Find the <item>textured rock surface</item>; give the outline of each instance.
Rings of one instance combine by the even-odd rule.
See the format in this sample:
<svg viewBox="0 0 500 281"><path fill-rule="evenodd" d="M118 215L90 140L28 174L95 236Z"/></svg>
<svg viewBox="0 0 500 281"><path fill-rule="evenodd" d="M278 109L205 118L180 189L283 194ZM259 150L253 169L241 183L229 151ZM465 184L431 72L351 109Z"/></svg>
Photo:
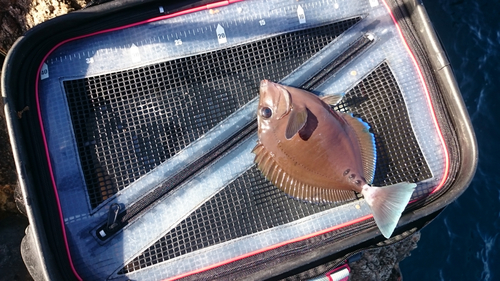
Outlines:
<svg viewBox="0 0 500 281"><path fill-rule="evenodd" d="M0 30L0 52L5 54L16 39L29 29L38 24L52 18L69 12L76 9L79 9L86 5L86 0L68 0L64 1L58 0L0 0L0 23L2 28Z"/></svg>
<svg viewBox="0 0 500 281"><path fill-rule="evenodd" d="M392 245L365 251L363 253L360 260L350 263L351 271L351 275L349 280L384 280L397 281L402 280L402 275L399 268L399 263L405 258L409 256L411 251L417 248L417 243L420 239L420 232L416 232L409 237Z"/></svg>

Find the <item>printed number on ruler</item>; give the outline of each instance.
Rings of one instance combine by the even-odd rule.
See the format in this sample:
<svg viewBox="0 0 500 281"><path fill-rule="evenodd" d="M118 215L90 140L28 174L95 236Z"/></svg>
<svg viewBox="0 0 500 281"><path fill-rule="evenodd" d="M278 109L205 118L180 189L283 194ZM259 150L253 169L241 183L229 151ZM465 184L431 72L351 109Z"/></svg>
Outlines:
<svg viewBox="0 0 500 281"><path fill-rule="evenodd" d="M48 65L45 63L43 63L40 73L40 79L43 80L49 78L49 74Z"/></svg>
<svg viewBox="0 0 500 281"><path fill-rule="evenodd" d="M219 24L218 23L216 30L216 32L219 44L223 44L227 42L227 40L224 28Z"/></svg>
<svg viewBox="0 0 500 281"><path fill-rule="evenodd" d="M297 14L299 21L299 23L302 24L306 23L306 19L305 14L303 9L299 4L297 10Z"/></svg>

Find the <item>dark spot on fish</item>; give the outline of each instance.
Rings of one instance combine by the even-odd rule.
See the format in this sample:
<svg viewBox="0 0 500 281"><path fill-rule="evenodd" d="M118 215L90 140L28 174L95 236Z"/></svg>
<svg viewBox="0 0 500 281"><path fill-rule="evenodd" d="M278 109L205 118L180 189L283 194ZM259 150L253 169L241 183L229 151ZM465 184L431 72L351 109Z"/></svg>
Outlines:
<svg viewBox="0 0 500 281"><path fill-rule="evenodd" d="M348 173L349 175L350 169L348 169L344 171L343 176L346 176Z"/></svg>
<svg viewBox="0 0 500 281"><path fill-rule="evenodd" d="M349 180L350 178L351 180L355 178L357 176L354 174L352 174L349 176Z"/></svg>
<svg viewBox="0 0 500 281"><path fill-rule="evenodd" d="M268 119L266 118L270 118L272 115L272 110L268 107L263 107L262 109L261 107L261 112L260 112L262 117Z"/></svg>
<svg viewBox="0 0 500 281"><path fill-rule="evenodd" d="M316 116L308 109L306 109L307 111L307 119L305 124L299 131L299 135L302 140L306 141L311 137L318 125L318 120Z"/></svg>

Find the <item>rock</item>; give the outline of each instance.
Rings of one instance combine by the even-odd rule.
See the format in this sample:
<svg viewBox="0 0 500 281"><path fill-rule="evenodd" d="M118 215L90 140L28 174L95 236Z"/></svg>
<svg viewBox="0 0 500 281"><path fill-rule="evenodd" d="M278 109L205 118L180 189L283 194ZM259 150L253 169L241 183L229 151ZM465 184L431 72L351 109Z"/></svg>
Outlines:
<svg viewBox="0 0 500 281"><path fill-rule="evenodd" d="M1 275L0 279L5 280L33 280L27 270L22 260L19 246L24 235L24 231L28 224L28 222L26 218L19 214L10 213L6 215L6 217L0 219L0 271Z"/></svg>
<svg viewBox="0 0 500 281"><path fill-rule="evenodd" d="M86 5L90 1L80 0L68 0L64 1L52 0L0 0L0 23L2 28L0 30L0 53L5 55L16 39L29 29L36 25L54 17L65 14L74 10L80 9Z"/></svg>
<svg viewBox="0 0 500 281"><path fill-rule="evenodd" d="M405 258L409 256L411 251L417 248L417 243L420 239L420 232L418 232L408 235L404 238L391 244L378 248L367 250L363 252L360 259L349 264L351 268L351 274L349 280L353 281L362 280L390 281L402 281L402 275L399 268L399 263Z"/></svg>

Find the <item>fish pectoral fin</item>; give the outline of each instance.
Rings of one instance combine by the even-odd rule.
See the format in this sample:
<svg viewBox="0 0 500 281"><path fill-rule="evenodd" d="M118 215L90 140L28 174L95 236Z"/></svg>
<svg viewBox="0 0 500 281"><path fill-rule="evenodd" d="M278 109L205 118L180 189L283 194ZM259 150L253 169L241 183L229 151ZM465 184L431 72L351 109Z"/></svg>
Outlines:
<svg viewBox="0 0 500 281"><path fill-rule="evenodd" d="M305 141L308 141L316 129L318 125L318 120L316 116L308 109L306 109L307 111L307 119L305 124L298 132L301 139Z"/></svg>
<svg viewBox="0 0 500 281"><path fill-rule="evenodd" d="M329 95L321 97L320 98L322 101L329 105L335 105L339 102L341 101L344 96L344 94L335 94L333 95Z"/></svg>
<svg viewBox="0 0 500 281"><path fill-rule="evenodd" d="M307 108L303 107L294 107L291 111L288 121L285 133L285 137L289 140L303 128L307 121L308 116L308 112Z"/></svg>

